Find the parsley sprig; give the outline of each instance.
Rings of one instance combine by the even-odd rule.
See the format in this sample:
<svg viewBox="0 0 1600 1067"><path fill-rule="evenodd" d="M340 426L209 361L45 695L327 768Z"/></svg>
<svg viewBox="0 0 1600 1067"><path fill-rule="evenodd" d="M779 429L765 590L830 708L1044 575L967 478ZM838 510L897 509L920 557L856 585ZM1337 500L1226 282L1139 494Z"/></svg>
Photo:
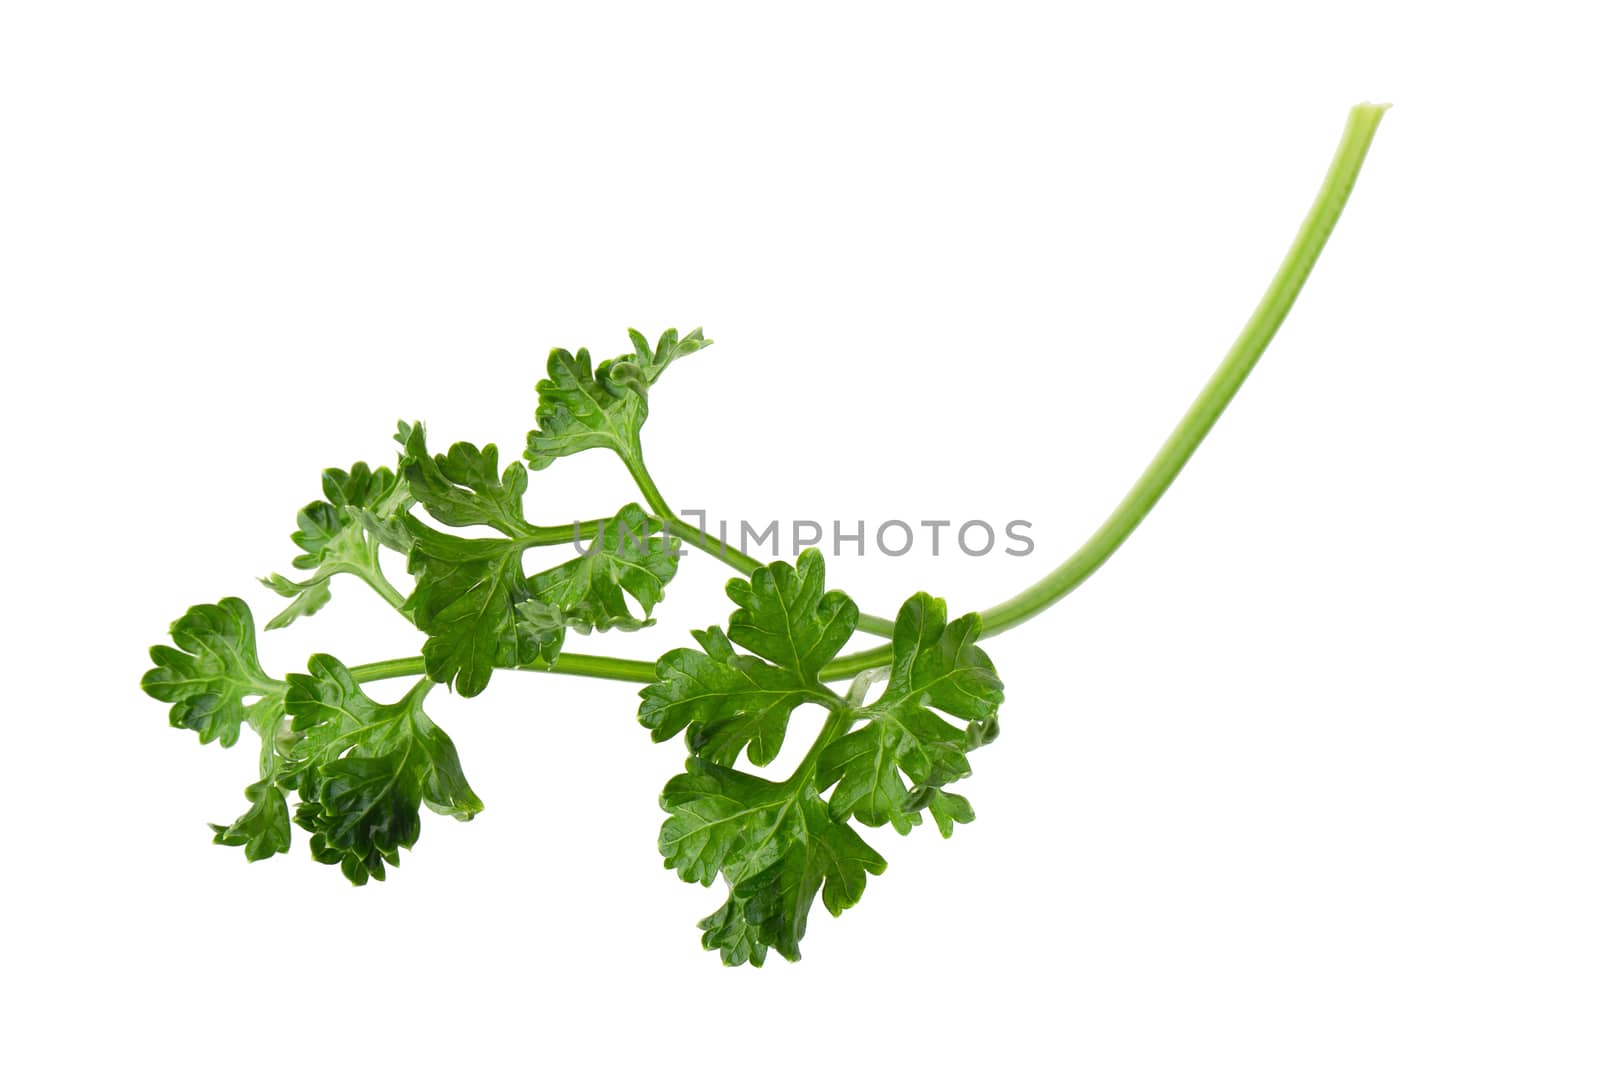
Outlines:
<svg viewBox="0 0 1600 1067"><path fill-rule="evenodd" d="M1117 550L1166 491L1241 386L1289 311L1346 203L1385 108L1363 104L1352 110L1339 150L1309 214L1265 296L1217 371L1129 493L1084 545L1044 578L996 606L950 619L944 601L921 591L904 601L893 621L863 613L846 593L827 588L824 558L811 548L794 561L763 564L678 518L648 471L642 437L653 393L672 364L712 345L700 330L664 332L654 344L630 329L630 351L596 365L586 349L551 351L522 458L502 464L496 446L458 442L436 453L421 423L399 423L394 467L356 464L323 472L320 498L300 509L293 534L295 578L275 572L261 581L290 602L263 627L282 628L329 605L335 575L355 575L416 626L420 653L351 667L328 654L312 655L305 672L274 679L259 664L252 611L237 597L193 607L171 625L172 644L153 647L143 689L169 706L170 724L228 748L249 731L260 745L259 776L244 789L249 807L228 825L213 824L214 839L256 861L289 850L294 823L309 834L311 855L359 885L384 878L421 836L423 807L466 821L484 808L466 777L454 743L423 707L440 686L468 699L482 693L498 671L562 673L642 683L637 718L656 742L683 736L688 763L663 789L659 853L684 881L727 885L724 903L700 923L703 944L729 964L762 964L771 950L794 961L817 897L834 916L855 904L887 865L861 832L886 825L905 835L929 818L943 837L974 818L973 805L950 787L972 774L972 753L996 739L1004 686L979 640L1019 625L1069 594ZM647 628L689 548L718 557L740 574L726 585L733 608L725 628L713 624L652 662L567 651L567 635ZM528 491L531 476L562 458L593 449L613 451L630 474L643 501L621 501L611 516L567 525ZM791 716L804 704L827 713L792 774L778 781L740 768L767 768L790 742ZM588 544L561 563L529 574L526 549L573 544ZM381 704L362 686L398 676L418 679L397 702ZM404 595L384 576L385 557L400 559L416 584ZM876 648L842 654L858 632L890 639Z"/></svg>

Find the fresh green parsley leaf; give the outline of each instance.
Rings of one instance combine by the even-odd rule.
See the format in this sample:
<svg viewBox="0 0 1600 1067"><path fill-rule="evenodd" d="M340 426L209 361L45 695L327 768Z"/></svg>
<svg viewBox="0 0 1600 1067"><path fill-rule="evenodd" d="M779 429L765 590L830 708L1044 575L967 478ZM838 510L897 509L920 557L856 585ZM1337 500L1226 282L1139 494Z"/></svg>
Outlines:
<svg viewBox="0 0 1600 1067"><path fill-rule="evenodd" d="M965 799L940 788L972 773L966 753L998 736L996 712L1003 698L1002 685L987 655L975 643L980 622L974 613L947 624L945 602L920 592L905 603L897 617L889 684L879 700L861 709L866 725L831 743L820 755L819 783L838 782L828 805L837 818L851 815L869 827L891 823L903 835L921 821L917 808L928 807L943 835L949 837L954 822L971 822L973 812ZM931 709L943 711L969 723L963 730Z"/></svg>
<svg viewBox="0 0 1600 1067"><path fill-rule="evenodd" d="M432 517L450 526L489 526L503 537L467 538L441 531L407 515L406 524L412 544L407 564L417 583L404 608L428 638L422 650L429 675L468 697L482 692L495 669L555 663L568 630L636 629L647 624L678 564L677 542L663 535L663 526L632 503L606 522L587 555L530 576L524 571L523 554L530 547L570 543L575 537L571 527L540 527L526 521L523 506L528 470L518 461L499 471L496 447L457 443L445 455L429 456L420 428L412 434L403 471L414 495ZM625 591L637 600L644 617L635 617L623 595Z"/></svg>
<svg viewBox="0 0 1600 1067"><path fill-rule="evenodd" d="M709 885L720 872L732 888L723 907L700 923L705 948L719 950L726 964L763 964L769 946L789 960L797 960L811 906L820 889L824 905L835 917L862 898L868 874L882 874L887 864L851 827L834 819L810 781L775 783L692 757L687 772L670 780L660 799L669 816L660 833L659 848L666 861L684 880Z"/></svg>
<svg viewBox="0 0 1600 1067"><path fill-rule="evenodd" d="M385 864L399 866L399 849L413 847L420 836L420 806L467 822L484 807L466 781L453 741L423 712L423 699L433 683L423 680L395 704L380 704L367 697L342 663L329 655L315 655L310 661L308 674L290 674L286 704L297 739L280 780L300 793L294 821L310 832L312 856L320 862L337 865L354 885L385 878Z"/></svg>
<svg viewBox="0 0 1600 1067"><path fill-rule="evenodd" d="M195 730L203 744L215 740L223 747L233 746L248 715L263 715L281 699L283 684L267 676L260 666L256 651L255 624L247 603L231 596L215 604L195 605L171 625L170 632L176 647L157 645L149 650L155 666L142 677L141 686L149 696L172 705L169 717L172 727ZM267 707L247 713L246 701L253 698Z"/></svg>
<svg viewBox="0 0 1600 1067"><path fill-rule="evenodd" d="M299 617L312 615L331 599L330 582L335 574L353 574L374 585L382 580L378 554L380 543L403 551L409 546L400 519L413 502L406 482L386 467L370 468L360 461L346 471L331 467L322 473L323 499L308 504L297 516L298 530L290 537L303 552L291 562L295 568L315 572L302 582L275 573L261 581L280 595L293 598L291 604L266 624L268 630L287 626ZM402 433L409 433L411 427L402 424Z"/></svg>
<svg viewBox="0 0 1600 1067"><path fill-rule="evenodd" d="M291 829L286 792L278 779L286 761L286 747L294 741L284 700L287 692L287 686L281 694L265 698L250 708L249 720L260 739L260 779L246 788L244 793L251 806L230 825L211 824L214 843L243 848L247 861L253 862L290 850Z"/></svg>
<svg viewBox="0 0 1600 1067"><path fill-rule="evenodd" d="M248 605L238 598L226 598L216 604L196 605L171 625L171 634L177 647L155 646L149 652L156 666L144 675L141 688L155 699L172 704L169 720L174 727L195 730L203 744L215 740L225 748L237 743L242 725L248 723L262 740L261 779L244 790L251 807L230 826L212 825L217 843L244 847L251 862L288 849L289 830L287 808L282 791L275 785L280 727L284 717L284 683L269 677L260 667L255 646L255 625Z"/></svg>
<svg viewBox="0 0 1600 1067"><path fill-rule="evenodd" d="M529 432L525 456L531 469L542 470L561 457L594 448L607 448L632 461L638 460L639 432L648 414L647 391L673 361L710 345L698 328L680 337L674 328L662 334L654 350L637 330L629 330L633 352L602 362L596 369L586 348L574 353L558 348L550 351L546 378L538 384L537 428Z"/></svg>
<svg viewBox="0 0 1600 1067"><path fill-rule="evenodd" d="M486 687L494 669L550 661L560 649L559 636L541 642L518 628L516 606L532 596L522 564L524 550L539 543L542 531L527 521L522 510L528 470L518 461L500 469L496 447L457 442L446 453L430 456L421 426L409 435L402 472L416 500L437 520L452 527L487 526L505 536L494 538L465 538L442 532L409 515L405 521L412 543L407 566L417 583L404 609L428 636L423 652L430 678L452 685L462 696L475 696Z"/></svg>
<svg viewBox="0 0 1600 1067"><path fill-rule="evenodd" d="M290 850L291 825L286 796L272 779L264 779L246 787L245 796L252 803L245 813L229 825L211 824L215 843L230 846L243 846L247 861L254 862Z"/></svg>
<svg viewBox="0 0 1600 1067"><path fill-rule="evenodd" d="M684 731L692 753L686 773L670 780L660 800L668 815L657 842L667 864L686 880L709 885L720 873L731 889L725 905L701 923L705 948L718 950L726 964L762 963L769 948L796 960L811 905L818 894L835 916L860 899L868 874L882 874L885 862L853 830L849 820L909 832L927 809L944 836L974 816L969 801L943 787L971 773L967 752L995 738L1002 686L987 655L975 646L979 618L972 614L948 623L945 602L921 592L904 603L897 618L885 691L877 701L863 706L864 695L883 672L867 672L843 698L818 680L820 669L845 645L858 619L854 602L838 591L826 591L822 556L811 548L793 566L776 562L727 587L736 606L726 634L715 627L695 633L702 649L670 651L657 662L658 681L641 692L640 718L658 742ZM776 783L731 768L742 749L759 766L773 759L784 739L791 711L801 703L817 703L830 711L822 732L790 779Z"/></svg>
<svg viewBox="0 0 1600 1067"><path fill-rule="evenodd" d="M643 690L639 718L658 743L687 729L686 739L691 752L728 767L747 746L750 760L759 767L770 763L779 753L793 709L804 703L830 704L838 697L818 680L818 671L839 652L853 632L860 612L852 600L840 591L826 591L822 554L808 548L793 567L781 561L755 571L748 579L731 579L726 588L738 608L731 616L727 634L717 627L693 633L702 650L678 649L664 654L657 663L658 682ZM738 654L734 642L757 655Z"/></svg>
<svg viewBox="0 0 1600 1067"><path fill-rule="evenodd" d="M452 686L461 695L471 697L483 692L494 670L550 662L560 649L560 632L542 644L518 626L517 606L532 597L521 565L522 550L509 542L479 541L457 544L464 539L417 531L408 566L417 581L404 609L428 636L422 650L429 677Z"/></svg>
<svg viewBox="0 0 1600 1067"><path fill-rule="evenodd" d="M420 424L410 429L400 470L413 496L435 520L452 527L488 526L511 538L535 535L538 531L523 515L523 498L528 482L526 467L515 461L500 470L496 445L478 446L465 442L456 442L443 454L429 455L424 428Z"/></svg>
<svg viewBox="0 0 1600 1067"><path fill-rule="evenodd" d="M583 634L614 629L631 632L654 623L648 616L664 598L664 587L675 575L679 557L676 540L664 535L664 527L632 502L603 524L592 544L576 558L531 576L528 580L530 599L518 603L519 626L542 645L554 639L559 647L559 630L571 629ZM645 617L636 618L623 594L636 599Z"/></svg>

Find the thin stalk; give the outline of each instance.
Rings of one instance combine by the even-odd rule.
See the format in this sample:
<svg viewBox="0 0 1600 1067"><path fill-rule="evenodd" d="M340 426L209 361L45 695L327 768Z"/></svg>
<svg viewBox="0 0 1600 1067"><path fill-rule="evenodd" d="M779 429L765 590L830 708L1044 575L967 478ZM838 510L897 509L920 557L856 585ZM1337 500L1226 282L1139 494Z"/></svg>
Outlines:
<svg viewBox="0 0 1600 1067"><path fill-rule="evenodd" d="M530 666L516 669L533 673L542 672L593 677L647 684L656 680L655 663L648 661L569 653L562 653L554 667ZM423 656L413 656L368 663L351 668L350 672L355 681L362 683L400 677L420 676L427 672Z"/></svg>
<svg viewBox="0 0 1600 1067"><path fill-rule="evenodd" d="M632 448L619 453L627 469L652 512L675 536L701 550L718 558L746 576L763 565L759 561L703 530L682 521L666 501L650 475L642 459L642 448L635 436Z"/></svg>
<svg viewBox="0 0 1600 1067"><path fill-rule="evenodd" d="M718 558L747 577L764 564L704 530L681 520L666 502L640 458L640 449L636 442L631 454L623 454L622 459L656 518L663 522L671 533L690 545ZM894 621L879 616L862 613L858 620L857 629L878 636L893 637Z"/></svg>
<svg viewBox="0 0 1600 1067"><path fill-rule="evenodd" d="M1169 488L1239 390L1287 316L1342 213L1387 105L1362 104L1352 109L1342 139L1323 184L1286 257L1232 348L1130 491L1089 539L1060 566L1015 596L980 613L985 636L1005 631L1035 616L1073 591L1115 553ZM719 556L746 575L760 566L759 562L706 533L677 519L639 459L622 457L653 512L677 537ZM567 653L550 672L644 683L655 680L653 662ZM839 680L891 662L891 647L881 646L835 659L820 673L823 680ZM351 669L357 682L426 673L421 656L367 664ZM864 614L859 628L887 637L893 633L891 621Z"/></svg>
<svg viewBox="0 0 1600 1067"><path fill-rule="evenodd" d="M360 665L350 668L350 675L358 683L370 682L393 678L422 675L426 673L423 656L415 656L374 662Z"/></svg>
<svg viewBox="0 0 1600 1067"><path fill-rule="evenodd" d="M536 666L521 669L536 673L543 671L550 673L585 676L645 684L657 681L655 662L612 657L587 655L575 653L562 653L554 666L548 668Z"/></svg>
<svg viewBox="0 0 1600 1067"><path fill-rule="evenodd" d="M895 630L895 621L886 618L866 613L859 613L857 627L859 631L882 637L893 637Z"/></svg>
<svg viewBox="0 0 1600 1067"><path fill-rule="evenodd" d="M1292 307L1342 213L1387 105L1362 104L1352 108L1338 149L1311 208L1287 254L1258 305L1225 358L1130 491L1080 549L1043 578L1011 598L981 612L984 636L1000 633L1030 619L1072 592L1114 554L1169 488L1248 377ZM821 674L826 680L848 677L862 669L890 662L887 645L837 659Z"/></svg>
<svg viewBox="0 0 1600 1067"><path fill-rule="evenodd" d="M669 512L664 515L658 512L657 517L661 519L675 536L696 548L719 559L746 577L764 564L711 534L682 520Z"/></svg>
<svg viewBox="0 0 1600 1067"><path fill-rule="evenodd" d="M598 536L607 519L585 521L566 526L528 526L529 532L514 539L514 543L522 547L543 547L568 544L575 544L580 541L591 540Z"/></svg>
<svg viewBox="0 0 1600 1067"><path fill-rule="evenodd" d="M642 446L636 433L632 440L632 447L620 450L619 454L633 479L653 513L664 521L671 517L674 513L655 484L642 459Z"/></svg>

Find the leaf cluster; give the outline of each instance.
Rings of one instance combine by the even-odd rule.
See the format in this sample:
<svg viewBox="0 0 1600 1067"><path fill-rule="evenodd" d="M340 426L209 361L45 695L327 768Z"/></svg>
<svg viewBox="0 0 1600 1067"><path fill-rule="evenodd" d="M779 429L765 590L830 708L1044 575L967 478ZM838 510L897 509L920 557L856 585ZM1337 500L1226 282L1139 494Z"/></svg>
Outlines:
<svg viewBox="0 0 1600 1067"><path fill-rule="evenodd" d="M412 435L402 469L414 496L432 518L450 527L489 527L497 536L470 538L442 531L408 515L405 526L411 541L407 566L417 585L403 608L428 637L422 649L430 678L452 685L463 697L482 693L495 669L552 665L557 661L567 630L634 630L646 625L678 567L678 542L665 535L663 523L631 502L600 526L591 544L575 558L530 575L522 562L528 549L576 540L572 527L543 527L528 523L523 511L529 471L518 461L499 469L496 447L456 443L444 454L429 456L421 429ZM639 614L629 606L625 593L638 602Z"/></svg>
<svg viewBox="0 0 1600 1067"><path fill-rule="evenodd" d="M354 575L401 612L419 632L420 657L352 668L326 652L312 655L305 670L275 677L261 666L251 608L235 597L193 607L171 625L171 644L155 646L142 688L168 706L171 725L228 748L249 729L259 744L258 776L244 790L249 807L229 824L212 824L214 839L257 861L289 850L293 825L308 833L311 855L358 885L382 879L420 839L423 807L466 822L483 809L452 741L423 707L441 686L464 698L480 695L498 670L561 670L568 636L648 627L678 569L680 550L665 507L645 472L640 437L652 389L671 363L710 344L701 333L666 331L653 346L631 330L632 351L594 365L587 351L552 350L523 457L503 463L496 446L459 442L432 452L422 423L399 423L394 467L358 463L322 472L321 495L296 516L294 578L274 572L262 582L290 602L264 626L271 631L317 613L330 602L336 576ZM970 802L947 787L972 773L968 754L995 738L1002 687L987 656L977 648L978 616L948 620L944 602L921 592L907 600L896 617L889 668L860 675L844 694L820 680L861 626L863 616L849 595L827 588L823 557L813 548L790 563L759 566L726 586L733 608L726 625L691 632L696 647L672 649L656 659L636 715L657 742L682 735L690 754L686 766L661 792L660 855L685 881L727 884L724 903L701 923L703 944L728 962L761 965L771 951L796 960L815 899L836 916L856 903L886 864L860 830L888 825L905 834L929 815L943 836L974 817ZM530 476L561 457L596 448L617 452L654 511L629 501L605 519L555 523L553 508L530 493ZM810 703L828 713L794 773L779 781L759 774L786 745L794 710ZM362 683L407 673L422 675L397 702L380 703ZM402 558L413 587L402 593L383 574L386 553Z"/></svg>
<svg viewBox="0 0 1600 1067"><path fill-rule="evenodd" d="M763 962L769 949L796 960L815 897L835 916L860 900L869 875L881 874L887 865L853 827L890 825L905 835L929 812L944 837L974 816L969 801L944 787L972 773L967 753L995 739L1003 687L987 655L976 646L978 618L970 614L948 623L945 602L920 592L905 602L896 618L891 666L883 693L871 704L839 695L819 680L819 672L853 634L859 612L846 594L826 590L823 558L810 548L793 565L777 562L727 586L735 608L726 632L715 627L694 634L701 648L672 650L658 661L658 681L642 691L639 719L658 741L683 733L691 754L685 772L668 782L660 802L668 814L658 841L665 862L685 880L709 885L720 875L730 888L724 905L702 922L703 943L730 964ZM759 768L773 761L785 741L789 717L803 703L829 710L825 726L794 774L780 783L735 769L741 751Z"/></svg>

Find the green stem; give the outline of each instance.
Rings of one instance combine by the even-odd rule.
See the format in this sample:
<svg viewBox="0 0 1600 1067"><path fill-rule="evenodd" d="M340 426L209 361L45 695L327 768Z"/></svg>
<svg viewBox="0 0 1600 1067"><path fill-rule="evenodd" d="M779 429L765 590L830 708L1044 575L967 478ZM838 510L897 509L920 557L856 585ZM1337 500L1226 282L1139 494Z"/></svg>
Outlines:
<svg viewBox="0 0 1600 1067"><path fill-rule="evenodd" d="M422 675L427 673L422 655L363 664L350 668L350 675L358 683L370 682L393 678Z"/></svg>
<svg viewBox="0 0 1600 1067"><path fill-rule="evenodd" d="M649 473L642 459L642 445L636 433L629 447L618 452L622 460L653 513L664 521L675 514L664 499Z"/></svg>
<svg viewBox="0 0 1600 1067"><path fill-rule="evenodd" d="M1319 192L1290 249L1255 310L1227 355L1134 486L1083 546L1049 574L1015 596L980 613L985 637L1007 630L1035 616L1067 595L1101 567L1135 530L1180 473L1253 369L1289 312L1342 213L1387 105L1361 104L1351 110L1342 139ZM848 677L861 669L889 662L889 649L885 646L837 659L821 675L829 679Z"/></svg>
<svg viewBox="0 0 1600 1067"><path fill-rule="evenodd" d="M647 684L656 680L655 663L647 661L569 653L562 653L554 667L530 666L516 669L534 673L541 672L593 677ZM427 673L423 656L413 656L368 663L351 668L350 672L355 681L362 683L400 677L418 676Z"/></svg>
<svg viewBox="0 0 1600 1067"><path fill-rule="evenodd" d="M549 673L576 675L647 684L657 681L655 662L573 653L561 653L553 667L546 668L537 666L522 668L531 672L545 671Z"/></svg>
<svg viewBox="0 0 1600 1067"><path fill-rule="evenodd" d="M895 624L893 620L866 613L859 613L857 627L859 631L882 637L893 637L895 630Z"/></svg>
<svg viewBox="0 0 1600 1067"><path fill-rule="evenodd" d="M558 545L573 544L581 540L591 540L598 536L603 524L610 520L588 520L571 526L539 526L529 525L524 535L514 539L515 543L522 547L541 547Z"/></svg>
<svg viewBox="0 0 1600 1067"><path fill-rule="evenodd" d="M1020 625L1066 596L1103 565L1139 525L1176 478L1240 388L1288 314L1342 213L1387 105L1362 104L1352 109L1339 148L1309 213L1267 291L1226 357L1128 494L1081 548L1049 574L1017 595L981 613L985 636ZM721 547L717 554L746 575L760 566L759 562L676 518L645 469L636 444L632 454L622 458L652 510L676 536L710 553L712 543ZM550 672L646 683L655 680L654 664L644 661L567 653ZM822 680L838 680L891 662L891 647L882 646L833 660L821 673ZM372 663L351 669L357 682L426 673L421 656ZM890 620L863 615L860 629L885 636L893 635ZM829 719L845 714L835 708Z"/></svg>
<svg viewBox="0 0 1600 1067"><path fill-rule="evenodd" d="M658 511L657 515L674 535L709 555L713 555L746 577L765 564L698 527L683 521L670 512L663 514Z"/></svg>
<svg viewBox="0 0 1600 1067"><path fill-rule="evenodd" d="M705 531L682 521L666 501L650 475L642 459L642 447L636 436L630 449L619 452L623 462L652 512L675 536L701 550L718 558L746 576L762 566L760 562Z"/></svg>
<svg viewBox="0 0 1600 1067"><path fill-rule="evenodd" d="M653 513L675 536L701 550L720 559L747 577L764 564L704 530L681 520L667 503L643 463L641 448L636 439L630 452L619 454ZM857 629L881 637L893 637L894 621L881 617L864 613L859 616Z"/></svg>
<svg viewBox="0 0 1600 1067"><path fill-rule="evenodd" d="M358 571L359 576L394 609L402 610L407 598L390 583L382 572L381 565L377 558L377 549L375 544L371 550L372 556L371 566Z"/></svg>

